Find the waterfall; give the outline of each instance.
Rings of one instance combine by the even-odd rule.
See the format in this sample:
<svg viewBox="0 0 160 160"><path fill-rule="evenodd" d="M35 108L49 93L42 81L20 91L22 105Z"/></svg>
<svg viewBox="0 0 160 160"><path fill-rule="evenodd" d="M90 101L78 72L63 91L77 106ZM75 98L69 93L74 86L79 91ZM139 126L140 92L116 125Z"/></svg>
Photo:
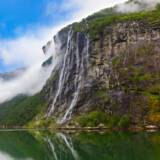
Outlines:
<svg viewBox="0 0 160 160"><path fill-rule="evenodd" d="M87 67L88 69L89 65L89 48L90 42L88 37L86 37L87 43L86 50L87 48L86 55Z"/></svg>
<svg viewBox="0 0 160 160"><path fill-rule="evenodd" d="M61 94L63 87L63 86L65 79L65 71L66 63L69 52L70 47L70 43L72 36L72 29L70 29L69 33L68 31L68 35L67 46L66 51L64 56L62 68L60 74L59 82L58 83L58 87L55 97L53 101L52 107L50 108L48 114L47 112L47 117L52 116L50 115L54 112L55 106L56 103L58 98Z"/></svg>
<svg viewBox="0 0 160 160"><path fill-rule="evenodd" d="M85 36L86 41L86 45L82 52L83 53L80 53L79 42L80 44L79 39L80 33L77 33L77 37L76 54L76 75L74 81L74 86L75 90L74 93L73 98L69 107L66 111L63 117L58 120L58 123L62 124L63 123L70 119L73 111L74 106L75 107L78 100L80 91L83 83L84 75L84 71L85 61L86 59L86 63L88 66L88 60L89 52L88 54L89 43L89 39L86 37Z"/></svg>
<svg viewBox="0 0 160 160"><path fill-rule="evenodd" d="M59 69L60 73L58 83L58 87L55 95L53 101L52 105L47 114L47 117L49 117L55 112L55 108L59 105L61 108L64 99L63 99L66 93L65 91L71 88L66 88L72 86L74 92L70 93L69 92L69 96L70 97L66 99L65 106L63 110L65 109L65 113L61 116L58 119L58 123L62 124L71 119L72 114L77 103L78 102L80 93L83 87L85 76L85 72L87 69L89 65L89 38L85 35L82 33L77 33L76 35L75 46L74 43L74 36L73 38L74 33L71 27L68 33L66 46L65 53L61 55L63 55L62 59L62 63ZM73 79L73 85L70 81L70 77L74 78ZM60 51L64 52L63 50Z"/></svg>

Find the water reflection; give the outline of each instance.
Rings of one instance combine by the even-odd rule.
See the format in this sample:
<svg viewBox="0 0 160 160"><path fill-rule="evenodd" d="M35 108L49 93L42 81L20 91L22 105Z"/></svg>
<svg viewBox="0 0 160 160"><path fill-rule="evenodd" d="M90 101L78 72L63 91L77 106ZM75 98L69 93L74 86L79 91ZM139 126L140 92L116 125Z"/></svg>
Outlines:
<svg viewBox="0 0 160 160"><path fill-rule="evenodd" d="M102 134L98 133L80 133L72 134L56 133L52 134L48 132L41 132L37 131L33 133L29 133L24 131L14 132L10 132L4 131L6 132L0 132L0 160L160 160L160 133L106 133Z"/></svg>
<svg viewBox="0 0 160 160"><path fill-rule="evenodd" d="M53 136L47 136L47 138L45 138L45 142L47 142L48 146L48 150L51 151L52 155L52 158L53 156L55 160L59 160L64 159L65 156L66 159L73 160L71 159L76 160L80 160L79 156L77 152L74 148L74 145L72 139L69 135L66 135L62 133L57 133Z"/></svg>
<svg viewBox="0 0 160 160"><path fill-rule="evenodd" d="M47 136L46 142L47 142L49 146L51 151L52 151L53 156L55 160L58 160L58 158L57 154L55 150L54 143L52 143L51 139L48 137Z"/></svg>

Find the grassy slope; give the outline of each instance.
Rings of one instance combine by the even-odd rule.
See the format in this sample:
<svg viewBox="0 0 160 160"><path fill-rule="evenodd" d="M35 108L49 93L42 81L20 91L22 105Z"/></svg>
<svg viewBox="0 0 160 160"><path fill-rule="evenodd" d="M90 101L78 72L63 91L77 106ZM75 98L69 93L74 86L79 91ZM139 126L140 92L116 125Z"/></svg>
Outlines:
<svg viewBox="0 0 160 160"><path fill-rule="evenodd" d="M0 105L0 125L11 126L22 126L29 122L31 120L35 117L37 113L41 112L45 105L45 100L44 102L43 97L40 93L30 97L22 96L18 96L13 99L12 100Z"/></svg>

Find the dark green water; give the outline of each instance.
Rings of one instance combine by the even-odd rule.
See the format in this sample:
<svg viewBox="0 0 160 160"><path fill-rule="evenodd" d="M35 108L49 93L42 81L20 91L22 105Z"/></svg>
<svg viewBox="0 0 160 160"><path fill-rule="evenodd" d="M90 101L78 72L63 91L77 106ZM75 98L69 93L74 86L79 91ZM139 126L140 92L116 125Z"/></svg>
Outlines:
<svg viewBox="0 0 160 160"><path fill-rule="evenodd" d="M24 131L16 131L12 132L6 131L0 131L0 160L160 160L160 133L102 133L104 134L96 133L81 133L71 134L57 133L53 134L46 132L41 132L37 131L32 134L28 132Z"/></svg>

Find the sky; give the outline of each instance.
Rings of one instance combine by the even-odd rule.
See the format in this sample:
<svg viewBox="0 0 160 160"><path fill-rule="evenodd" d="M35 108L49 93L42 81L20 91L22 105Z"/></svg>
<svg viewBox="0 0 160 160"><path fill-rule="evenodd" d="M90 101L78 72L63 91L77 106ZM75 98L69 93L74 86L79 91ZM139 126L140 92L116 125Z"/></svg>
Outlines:
<svg viewBox="0 0 160 160"><path fill-rule="evenodd" d="M18 68L31 66L44 58L44 56L41 49L43 45L47 43L59 29L72 22L81 20L83 18L101 9L115 5L115 4L124 2L126 0L85 0L85 4L83 0L7 0L3 1L0 1L0 72L5 72L14 70Z"/></svg>
<svg viewBox="0 0 160 160"><path fill-rule="evenodd" d="M17 36L18 33L23 31L32 26L41 25L45 25L56 24L59 19L63 19L64 20L69 15L64 12L66 11L58 12L56 10L56 5L58 6L61 2L61 0L54 0L51 4L51 1L47 0L6 0L0 2L0 36L1 38L5 37L8 38ZM53 8L54 6L55 8L55 14L53 10L53 14L51 16L50 12ZM49 5L51 5L50 9ZM51 19L52 17L53 21Z"/></svg>

